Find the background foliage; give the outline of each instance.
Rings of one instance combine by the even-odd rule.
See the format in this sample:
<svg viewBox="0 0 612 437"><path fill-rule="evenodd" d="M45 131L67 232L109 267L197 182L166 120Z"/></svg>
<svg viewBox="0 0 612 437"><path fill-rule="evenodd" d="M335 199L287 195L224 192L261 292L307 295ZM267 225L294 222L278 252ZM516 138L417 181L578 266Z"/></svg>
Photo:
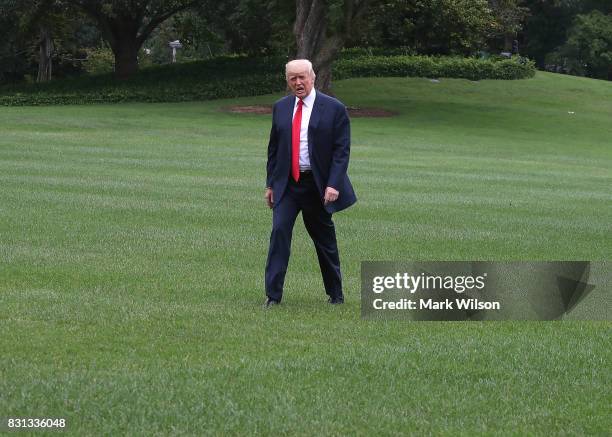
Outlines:
<svg viewBox="0 0 612 437"><path fill-rule="evenodd" d="M144 102L171 102L215 99L266 94L271 91L282 91L286 85L282 72L285 61L285 57L236 57L226 56L200 61L144 69L128 80L118 82L109 74L24 86L6 86L0 89L0 105L10 106L25 105L70 104L137 101ZM520 79L534 76L535 71L534 63L524 58L505 59L501 58L482 59L455 57L400 56L366 56L355 50L349 50L334 66L334 76L339 79L382 76L397 77L463 78L472 80L491 79Z"/></svg>
<svg viewBox="0 0 612 437"><path fill-rule="evenodd" d="M365 17L348 35L345 48L363 49L369 53L379 52L403 54L471 56L477 54L494 54L509 50L513 40L518 43L517 50L520 54L534 60L537 68L611 80L610 37L612 30L612 2L603 0L369 0ZM230 0L222 2L201 0L193 7L176 12L156 27L145 41L138 56L140 66L171 63L169 41L180 40L183 46L177 53L178 63L234 54L253 56L282 56L289 59L295 53L296 43L292 28L296 15L294 2L279 0ZM0 0L0 83L31 81L36 77L41 25L50 30L54 45L53 57L53 78L112 71L114 63L108 55L108 45L97 23L78 6L85 1L53 0ZM327 22L331 33L343 27L343 9L348 0L328 1ZM170 1L156 0L144 3L156 4L173 5Z"/></svg>

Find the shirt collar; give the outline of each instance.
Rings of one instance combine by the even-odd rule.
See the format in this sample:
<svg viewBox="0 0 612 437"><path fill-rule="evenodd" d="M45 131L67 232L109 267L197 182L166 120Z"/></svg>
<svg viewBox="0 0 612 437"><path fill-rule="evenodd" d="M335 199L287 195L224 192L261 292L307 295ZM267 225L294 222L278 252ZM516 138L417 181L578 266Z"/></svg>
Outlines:
<svg viewBox="0 0 612 437"><path fill-rule="evenodd" d="M303 102L304 106L311 108L312 107L316 97L316 92L314 87L313 87L309 95L303 99ZM297 97L295 100L295 106L297 106L299 100Z"/></svg>

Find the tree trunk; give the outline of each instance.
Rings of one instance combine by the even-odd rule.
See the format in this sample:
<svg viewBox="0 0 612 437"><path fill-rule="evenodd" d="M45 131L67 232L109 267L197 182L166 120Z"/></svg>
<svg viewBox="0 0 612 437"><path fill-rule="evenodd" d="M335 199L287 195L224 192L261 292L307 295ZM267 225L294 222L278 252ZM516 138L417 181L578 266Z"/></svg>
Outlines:
<svg viewBox="0 0 612 437"><path fill-rule="evenodd" d="M119 37L113 45L112 48L115 58L115 76L119 79L123 80L129 78L130 76L138 71L138 52L140 47L137 42L135 37L133 38L123 35L116 35Z"/></svg>
<svg viewBox="0 0 612 437"><path fill-rule="evenodd" d="M363 13L369 0L344 0L344 23L341 29L337 29L332 36L328 37L328 26L327 17L328 11L327 0L296 0L296 20L294 26L294 32L297 48L296 59L308 59L312 62L316 75L316 88L328 94L332 94L332 70L333 62L344 45L351 31L352 25Z"/></svg>
<svg viewBox="0 0 612 437"><path fill-rule="evenodd" d="M314 66L316 66L317 76L316 80L318 88L325 93L333 95L332 86L332 70L333 62L344 45L344 38L332 37L327 39L326 38L324 45L312 57Z"/></svg>
<svg viewBox="0 0 612 437"><path fill-rule="evenodd" d="M51 34L48 28L43 25L40 29L39 56L39 62L37 78L37 82L45 82L51 80L52 76L52 60L51 56L53 51L53 43L51 38Z"/></svg>
<svg viewBox="0 0 612 437"><path fill-rule="evenodd" d="M296 20L294 26L294 34L296 38L297 51L296 56L297 59L307 59L311 61L316 74L316 88L328 93L331 83L331 71L323 71L315 58L318 51L321 46L325 42L327 22L326 19L327 12L324 0L296 0Z"/></svg>
<svg viewBox="0 0 612 437"><path fill-rule="evenodd" d="M104 38L108 41L114 56L115 63L114 68L116 78L122 80L127 79L139 70L138 60L138 53L144 41L151 32L139 34L140 18L120 14L110 17L94 9L90 13L98 22Z"/></svg>

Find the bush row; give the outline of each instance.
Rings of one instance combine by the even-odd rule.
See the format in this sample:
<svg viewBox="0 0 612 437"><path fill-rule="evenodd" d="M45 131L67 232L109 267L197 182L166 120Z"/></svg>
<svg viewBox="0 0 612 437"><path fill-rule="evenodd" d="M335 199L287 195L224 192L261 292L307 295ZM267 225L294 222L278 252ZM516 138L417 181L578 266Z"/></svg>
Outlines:
<svg viewBox="0 0 612 437"><path fill-rule="evenodd" d="M533 77L535 73L535 63L525 58L503 59L485 59L450 57L406 56L366 56L353 59L340 60L336 65L334 71L334 77L338 79L357 77L399 77L462 78L471 80L494 79L521 79Z"/></svg>
<svg viewBox="0 0 612 437"><path fill-rule="evenodd" d="M175 102L239 97L260 95L283 90L285 86L283 78L277 75L255 75L233 80L200 81L187 84L185 81L165 84L150 83L131 86L104 86L99 88L87 90L74 90L62 92L51 92L47 90L26 93L18 92L0 97L0 104L7 106L30 105L84 104L97 103L142 102Z"/></svg>
<svg viewBox="0 0 612 437"><path fill-rule="evenodd" d="M135 102L171 102L215 99L259 95L283 90L285 86L283 72L285 60L279 57L269 58L222 57L204 61L147 68L142 70L128 81L117 81L109 74L54 81L44 84L33 84L0 88L0 105L36 105ZM533 62L524 59L486 60L462 58L411 56L360 56L341 59L335 63L333 74L335 79L345 79L355 77L440 77L463 78L472 80L489 79L516 79L532 77L536 71Z"/></svg>

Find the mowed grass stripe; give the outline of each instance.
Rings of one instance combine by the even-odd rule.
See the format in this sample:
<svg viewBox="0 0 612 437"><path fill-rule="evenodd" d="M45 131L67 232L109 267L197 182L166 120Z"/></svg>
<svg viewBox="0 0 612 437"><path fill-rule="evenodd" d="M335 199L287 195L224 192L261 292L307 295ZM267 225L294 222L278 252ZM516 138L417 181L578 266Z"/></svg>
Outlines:
<svg viewBox="0 0 612 437"><path fill-rule="evenodd" d="M610 427L610 322L521 323L425 323L365 322L359 318L360 262L364 260L469 259L606 259L610 256L612 155L609 143L612 90L609 83L540 73L534 79L514 82L445 80L436 85L424 79L356 79L336 83L336 94L350 106L387 108L399 114L389 119L353 119L352 177L360 202L336 217L347 301L342 308L327 307L313 246L298 218L283 305L274 312L262 312L263 274L271 217L263 202L265 156L271 116L227 113L221 109L234 104L271 104L278 95L213 102L17 108L0 108L0 389L0 412L5 415L68 417L71 435L124 434L438 434L506 433L535 434L605 434Z"/></svg>

